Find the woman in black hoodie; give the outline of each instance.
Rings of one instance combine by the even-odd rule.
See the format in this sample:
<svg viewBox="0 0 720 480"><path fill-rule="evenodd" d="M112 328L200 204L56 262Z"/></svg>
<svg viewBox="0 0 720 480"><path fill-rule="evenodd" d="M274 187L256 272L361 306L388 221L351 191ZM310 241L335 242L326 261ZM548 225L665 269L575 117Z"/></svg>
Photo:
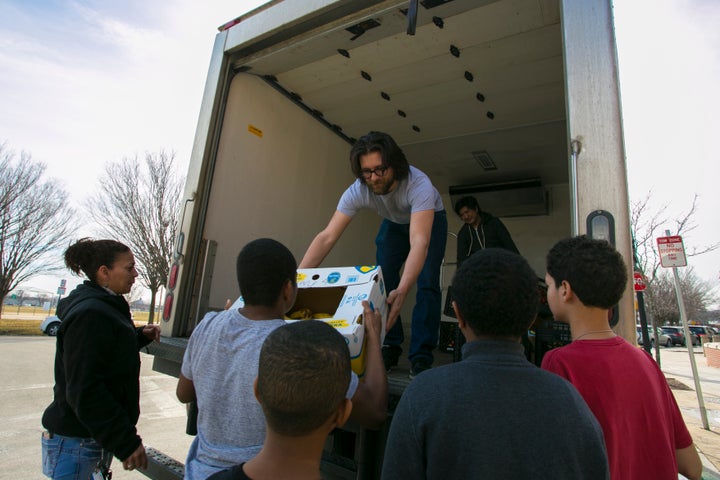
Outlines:
<svg viewBox="0 0 720 480"><path fill-rule="evenodd" d="M54 479L89 479L100 462L108 468L113 454L122 461L125 469L147 468L147 459L144 447L135 426L139 416L139 396L140 348L159 338L159 326L152 325L136 328L131 318L129 306L122 294L129 293L137 274L133 254L127 246L114 240L93 240L85 238L68 247L64 256L66 266L77 274L83 273L89 278L58 303L57 315L63 321L57 339L54 371L55 375L54 400L44 412L42 423L45 428L42 439L43 473Z"/></svg>

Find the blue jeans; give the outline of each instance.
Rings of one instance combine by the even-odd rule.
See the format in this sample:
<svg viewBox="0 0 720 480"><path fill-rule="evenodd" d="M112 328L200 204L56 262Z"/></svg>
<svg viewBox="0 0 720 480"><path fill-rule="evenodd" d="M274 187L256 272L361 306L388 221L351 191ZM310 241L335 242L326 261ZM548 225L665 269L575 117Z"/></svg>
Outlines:
<svg viewBox="0 0 720 480"><path fill-rule="evenodd" d="M45 431L42 436L42 462L43 474L55 480L89 480L103 454L103 449L96 441L91 438L68 437L55 434L49 435Z"/></svg>
<svg viewBox="0 0 720 480"><path fill-rule="evenodd" d="M446 212L435 212L427 256L417 281L416 302L412 312L411 337L408 357L412 364L420 358L432 364L433 358L432 351L437 345L441 313L441 297L440 274L446 246L448 226ZM410 226L406 224L398 224L386 219L382 222L376 238L376 261L381 268L388 293L397 288L400 280L400 270L407 257L410 250L409 232ZM400 315L395 324L385 336L384 346L401 346L404 340L404 333Z"/></svg>

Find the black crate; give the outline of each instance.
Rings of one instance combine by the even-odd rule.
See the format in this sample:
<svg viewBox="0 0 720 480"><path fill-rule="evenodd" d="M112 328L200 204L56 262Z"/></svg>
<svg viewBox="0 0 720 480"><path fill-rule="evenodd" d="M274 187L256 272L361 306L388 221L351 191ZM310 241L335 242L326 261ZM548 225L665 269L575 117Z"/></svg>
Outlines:
<svg viewBox="0 0 720 480"><path fill-rule="evenodd" d="M455 352L455 346L458 324L455 322L441 322L440 327L438 345L438 351L450 353Z"/></svg>
<svg viewBox="0 0 720 480"><path fill-rule="evenodd" d="M542 358L546 352L552 349L569 344L572 340L569 325L565 323L555 321L551 319L545 319L535 323L535 362L538 366L542 363Z"/></svg>

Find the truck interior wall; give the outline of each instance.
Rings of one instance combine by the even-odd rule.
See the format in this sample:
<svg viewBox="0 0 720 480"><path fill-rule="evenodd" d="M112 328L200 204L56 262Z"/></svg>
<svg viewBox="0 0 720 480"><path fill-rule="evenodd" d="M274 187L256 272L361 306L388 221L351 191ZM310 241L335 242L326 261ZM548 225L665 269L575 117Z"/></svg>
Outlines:
<svg viewBox="0 0 720 480"><path fill-rule="evenodd" d="M235 299L239 294L235 274L235 258L243 245L254 238L267 237L275 238L289 247L299 262L314 235L323 228L332 214L341 193L353 180L348 163L349 144L308 115L289 100L256 76L240 73L232 80L223 123L203 237L218 241L209 308L222 308L227 298ZM539 277L544 277L544 255L556 240L570 234L568 185L547 185L549 196L549 214L545 216L502 218L521 252L528 260ZM365 209L357 217L324 262L324 266L374 263L374 237L381 219ZM446 252L446 265L443 272L443 290L449 285L455 270L456 240L449 235ZM453 210L447 186L440 182L438 186L448 213L449 232L456 233L463 224ZM412 308L410 302L403 310L402 315L409 320ZM237 203L227 210L228 199Z"/></svg>
<svg viewBox="0 0 720 480"><path fill-rule="evenodd" d="M520 252L528 261L538 277L544 278L545 272L545 260L547 252L557 241L571 235L569 184L546 185L549 195L549 202L548 215L505 218L501 219L509 231Z"/></svg>
<svg viewBox="0 0 720 480"><path fill-rule="evenodd" d="M218 242L209 303L209 308L221 308L227 299L239 296L235 270L235 263L238 252L247 242L260 237L271 237L287 245L299 262L315 234L323 228L333 213L341 193L354 180L347 161L350 145L311 117L258 77L248 74L237 74L231 84L219 144L203 237ZM374 264L374 236L379 221L376 215L362 213L356 218L322 265Z"/></svg>

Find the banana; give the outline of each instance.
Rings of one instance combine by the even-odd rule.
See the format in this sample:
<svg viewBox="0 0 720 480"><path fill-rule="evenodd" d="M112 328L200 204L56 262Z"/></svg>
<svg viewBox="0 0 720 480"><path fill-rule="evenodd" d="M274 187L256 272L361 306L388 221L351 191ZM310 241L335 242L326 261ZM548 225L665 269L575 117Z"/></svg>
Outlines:
<svg viewBox="0 0 720 480"><path fill-rule="evenodd" d="M292 312L288 315L290 319L300 320L304 320L311 319L312 317L312 312L311 310L307 308L302 308L304 309L299 309L293 312Z"/></svg>

